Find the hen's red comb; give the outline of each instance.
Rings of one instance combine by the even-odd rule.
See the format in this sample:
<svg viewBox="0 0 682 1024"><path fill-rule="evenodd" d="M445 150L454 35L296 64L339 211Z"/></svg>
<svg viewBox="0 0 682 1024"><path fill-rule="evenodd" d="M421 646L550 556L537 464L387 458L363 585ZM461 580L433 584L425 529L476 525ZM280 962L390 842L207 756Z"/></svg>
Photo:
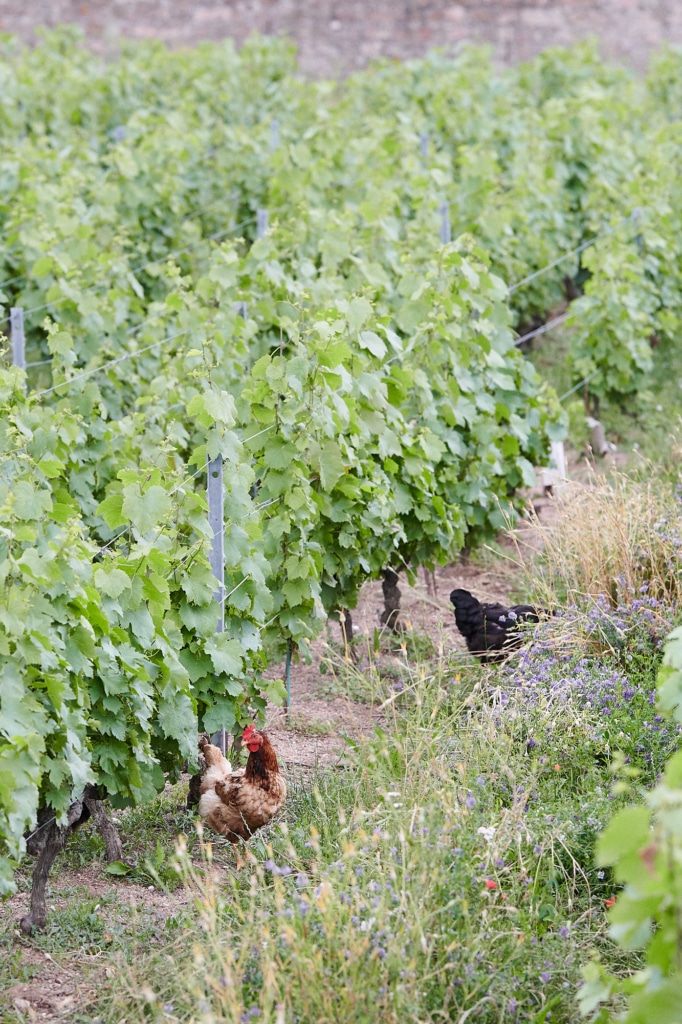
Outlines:
<svg viewBox="0 0 682 1024"><path fill-rule="evenodd" d="M248 742L248 739L256 732L254 725L250 724L243 730L242 740Z"/></svg>

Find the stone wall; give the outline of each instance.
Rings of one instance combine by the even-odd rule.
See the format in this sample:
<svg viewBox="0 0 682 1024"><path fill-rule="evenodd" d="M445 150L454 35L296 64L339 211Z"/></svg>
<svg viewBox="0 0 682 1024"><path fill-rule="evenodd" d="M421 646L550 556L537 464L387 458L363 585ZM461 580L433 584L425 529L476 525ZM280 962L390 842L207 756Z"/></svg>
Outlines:
<svg viewBox="0 0 682 1024"><path fill-rule="evenodd" d="M549 45L564 45L591 35L599 37L604 55L643 69L651 51L665 41L682 44L682 0L439 0L194 0L0 0L0 31L14 33L31 41L35 26L74 22L80 24L97 49L106 49L108 37L123 36L131 38L160 38L172 45L187 45L199 40L232 36L239 44L251 31L289 35L298 45L302 69L314 75L334 75L365 66L370 59L381 56L402 58L421 55L433 46L451 46L465 40L490 42L503 64L528 58Z"/></svg>

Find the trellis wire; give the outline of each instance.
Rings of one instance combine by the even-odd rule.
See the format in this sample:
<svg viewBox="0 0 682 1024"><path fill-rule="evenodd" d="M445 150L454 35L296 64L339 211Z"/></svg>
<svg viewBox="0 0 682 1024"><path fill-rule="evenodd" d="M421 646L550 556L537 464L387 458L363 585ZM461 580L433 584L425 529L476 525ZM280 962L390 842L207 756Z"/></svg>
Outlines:
<svg viewBox="0 0 682 1024"><path fill-rule="evenodd" d="M515 340L514 345L518 346L527 341L535 337L546 333L567 320L572 314L569 310L549 321L537 328L528 332L519 338Z"/></svg>
<svg viewBox="0 0 682 1024"><path fill-rule="evenodd" d="M36 835L46 827L54 822L57 817L56 812L52 817L45 821L26 837L25 843L27 843Z"/></svg>
<svg viewBox="0 0 682 1024"><path fill-rule="evenodd" d="M186 215L178 222L180 226L218 205L222 205L240 197L240 192L236 190L226 197L221 195L208 203L196 208ZM30 275L27 272L0 282L0 290L7 285L28 279ZM54 256L55 252L48 252L45 256ZM167 258L172 258L170 252Z"/></svg>
<svg viewBox="0 0 682 1024"><path fill-rule="evenodd" d="M573 249L565 253L548 264L509 286L508 293L512 294L520 288L548 272L567 260L581 253L595 244L601 239L610 235L620 227L631 221L636 223L643 211L642 207L635 207L629 215L621 219L617 224L607 227L592 238L580 244Z"/></svg>
<svg viewBox="0 0 682 1024"><path fill-rule="evenodd" d="M108 362L98 367L93 368L41 391L34 393L33 397L38 398L90 376L96 373L104 371L118 364L157 348L164 344L190 332L193 328L187 327L152 344L143 348L127 353Z"/></svg>
<svg viewBox="0 0 682 1024"><path fill-rule="evenodd" d="M8 285L24 279L28 276L26 274L22 274L0 282L0 289Z"/></svg>
<svg viewBox="0 0 682 1024"><path fill-rule="evenodd" d="M188 483L206 471L206 466L201 465L194 473L190 474L168 492L168 496L172 497ZM122 531L114 536L94 553L93 558L96 558L107 550L122 536L128 531L127 525ZM247 514L246 518L255 513L281 500L277 497L258 504ZM245 444L257 437L273 428L274 424L271 425L246 438L240 439L242 444ZM173 511L177 511L181 505L178 504ZM229 527L229 522L225 527L225 531ZM177 568L176 566L169 575Z"/></svg>
<svg viewBox="0 0 682 1024"><path fill-rule="evenodd" d="M249 218L232 227L212 234L184 248L170 252L156 259L140 265L127 269L126 273L136 274L145 270L151 266L164 262L175 257L192 251L204 244L218 240L255 222L255 218ZM47 309L56 307L72 300L69 296L63 296L58 299L25 309L23 313L27 316ZM80 295L85 295L102 286L102 282L98 282L81 291ZM4 319L0 324L6 322L8 318Z"/></svg>
<svg viewBox="0 0 682 1024"><path fill-rule="evenodd" d="M161 319L161 313L157 313L147 318L125 332L125 337L132 337L136 334L140 333L145 327L153 323L158 323ZM26 368L43 365L47 365L54 362L54 357L50 357L46 359L32 362L26 364ZM246 307L246 303L238 303L237 305ZM40 392L35 395L40 395L47 392ZM102 366L100 369L106 368ZM71 378L74 380L78 378Z"/></svg>
<svg viewBox="0 0 682 1024"><path fill-rule="evenodd" d="M576 392L582 387L596 376L601 371L597 368L558 398L559 402L563 402L568 397Z"/></svg>
<svg viewBox="0 0 682 1024"><path fill-rule="evenodd" d="M120 356L98 367L93 368L42 391L34 393L35 398L41 397L62 387L99 372L105 370L126 360L145 353L189 332L193 328L189 327L164 338L148 346ZM151 317L126 333L130 335L137 333L145 326L158 317ZM236 304L241 315L245 317L246 313L246 303L242 302ZM50 362L53 360L47 360L43 362Z"/></svg>
<svg viewBox="0 0 682 1024"><path fill-rule="evenodd" d="M607 233L603 232L566 253L556 259L542 268L528 275L519 281L509 286L508 291L510 295L522 287L545 274L567 260L581 253L596 243L596 242Z"/></svg>
<svg viewBox="0 0 682 1024"><path fill-rule="evenodd" d="M119 361L129 358L133 355L147 351L157 345L153 345L134 353L128 354L101 367L95 368L82 374L70 379L70 381L75 381L83 377L112 365ZM143 328L154 320L158 320L160 316L156 315L143 320L141 323L125 332L128 337L140 332ZM13 358L14 365L21 365L26 369L37 366L43 365L47 365L53 362L53 356L47 359L31 362L27 364L18 362ZM242 301L235 303L235 309L245 320L247 316L247 303ZM67 382L66 381L52 387L36 393L34 397L39 397L57 389ZM47 303L45 307L34 307L26 311L19 308L22 315L22 332L23 330L23 312L35 312L37 309L46 308ZM248 221L243 222L234 229L234 230L253 222L253 218ZM65 296L63 299L57 301L56 305L68 300ZM173 255L178 255L177 251L165 258L169 258ZM267 211L266 213L266 229L267 227ZM211 236L212 241L217 236ZM175 335L165 340L171 340ZM144 266L150 266L150 263Z"/></svg>

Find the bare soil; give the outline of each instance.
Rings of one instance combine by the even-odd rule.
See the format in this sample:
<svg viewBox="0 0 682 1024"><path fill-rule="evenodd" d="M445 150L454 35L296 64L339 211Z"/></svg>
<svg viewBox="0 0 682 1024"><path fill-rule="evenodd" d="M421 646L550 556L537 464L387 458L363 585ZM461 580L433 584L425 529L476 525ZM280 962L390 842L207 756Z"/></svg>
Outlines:
<svg viewBox="0 0 682 1024"><path fill-rule="evenodd" d="M112 938L105 933L102 947L65 951L64 955L39 948L33 940L22 935L17 925L13 930L14 948L21 950L21 973L31 976L30 980L19 982L2 994L7 1005L15 1009L17 1020L55 1022L71 1020L79 1007L88 1002L95 989L98 977L103 973L108 977L116 970L107 947ZM102 916L122 919L155 918L160 928L167 919L192 902L192 894L181 887L171 893L165 893L152 886L116 881L104 872L102 864L97 863L71 871L57 868L48 896L48 913L66 909L74 900L86 897L102 898ZM18 921L29 909L30 892L22 891L9 898L0 908L0 925ZM0 1005L0 1019L3 1023L11 1018L3 1017Z"/></svg>
<svg viewBox="0 0 682 1024"><path fill-rule="evenodd" d="M323 663L344 661L340 625L330 622L327 634L313 643L311 662L292 665L291 682L291 725L287 726L284 709L272 707L268 711L267 726L279 755L290 770L297 766L307 769L331 766L338 762L344 746L344 736L359 737L372 731L383 720L378 699L359 702L342 693L329 698L330 675L320 670ZM412 586L401 573L401 620L410 631L431 641L437 651L447 655L456 652L467 658L465 642L456 628L449 593L459 587L470 590L482 601L508 603L519 585L525 555L538 548L538 533L531 524L522 521L517 532L517 541L501 538L497 552L482 560L465 559L445 567L438 567L433 575L421 571ZM352 611L356 649L360 657L359 668L366 664L376 631L381 629L379 618L383 605L381 581L373 581L363 587L357 607ZM553 515L554 507L551 498L539 497L534 500L535 513L543 523ZM269 673L273 678L284 677L285 667L283 663L272 667ZM377 657L372 653L373 659L388 665L398 659L386 654ZM500 550L507 555L500 558Z"/></svg>

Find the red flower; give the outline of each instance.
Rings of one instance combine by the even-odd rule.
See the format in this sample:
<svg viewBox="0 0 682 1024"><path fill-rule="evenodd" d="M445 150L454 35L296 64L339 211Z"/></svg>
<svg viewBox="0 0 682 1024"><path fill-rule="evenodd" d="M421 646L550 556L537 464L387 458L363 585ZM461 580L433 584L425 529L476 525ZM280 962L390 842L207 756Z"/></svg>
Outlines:
<svg viewBox="0 0 682 1024"><path fill-rule="evenodd" d="M498 888L498 883L491 879L485 879L485 885L488 890L494 890Z"/></svg>
<svg viewBox="0 0 682 1024"><path fill-rule="evenodd" d="M616 898L617 897L613 896L610 898L605 900L605 904L607 908L611 908L615 903L616 902Z"/></svg>
<svg viewBox="0 0 682 1024"><path fill-rule="evenodd" d="M555 771L561 771L561 765L559 764L555 764L553 767Z"/></svg>

